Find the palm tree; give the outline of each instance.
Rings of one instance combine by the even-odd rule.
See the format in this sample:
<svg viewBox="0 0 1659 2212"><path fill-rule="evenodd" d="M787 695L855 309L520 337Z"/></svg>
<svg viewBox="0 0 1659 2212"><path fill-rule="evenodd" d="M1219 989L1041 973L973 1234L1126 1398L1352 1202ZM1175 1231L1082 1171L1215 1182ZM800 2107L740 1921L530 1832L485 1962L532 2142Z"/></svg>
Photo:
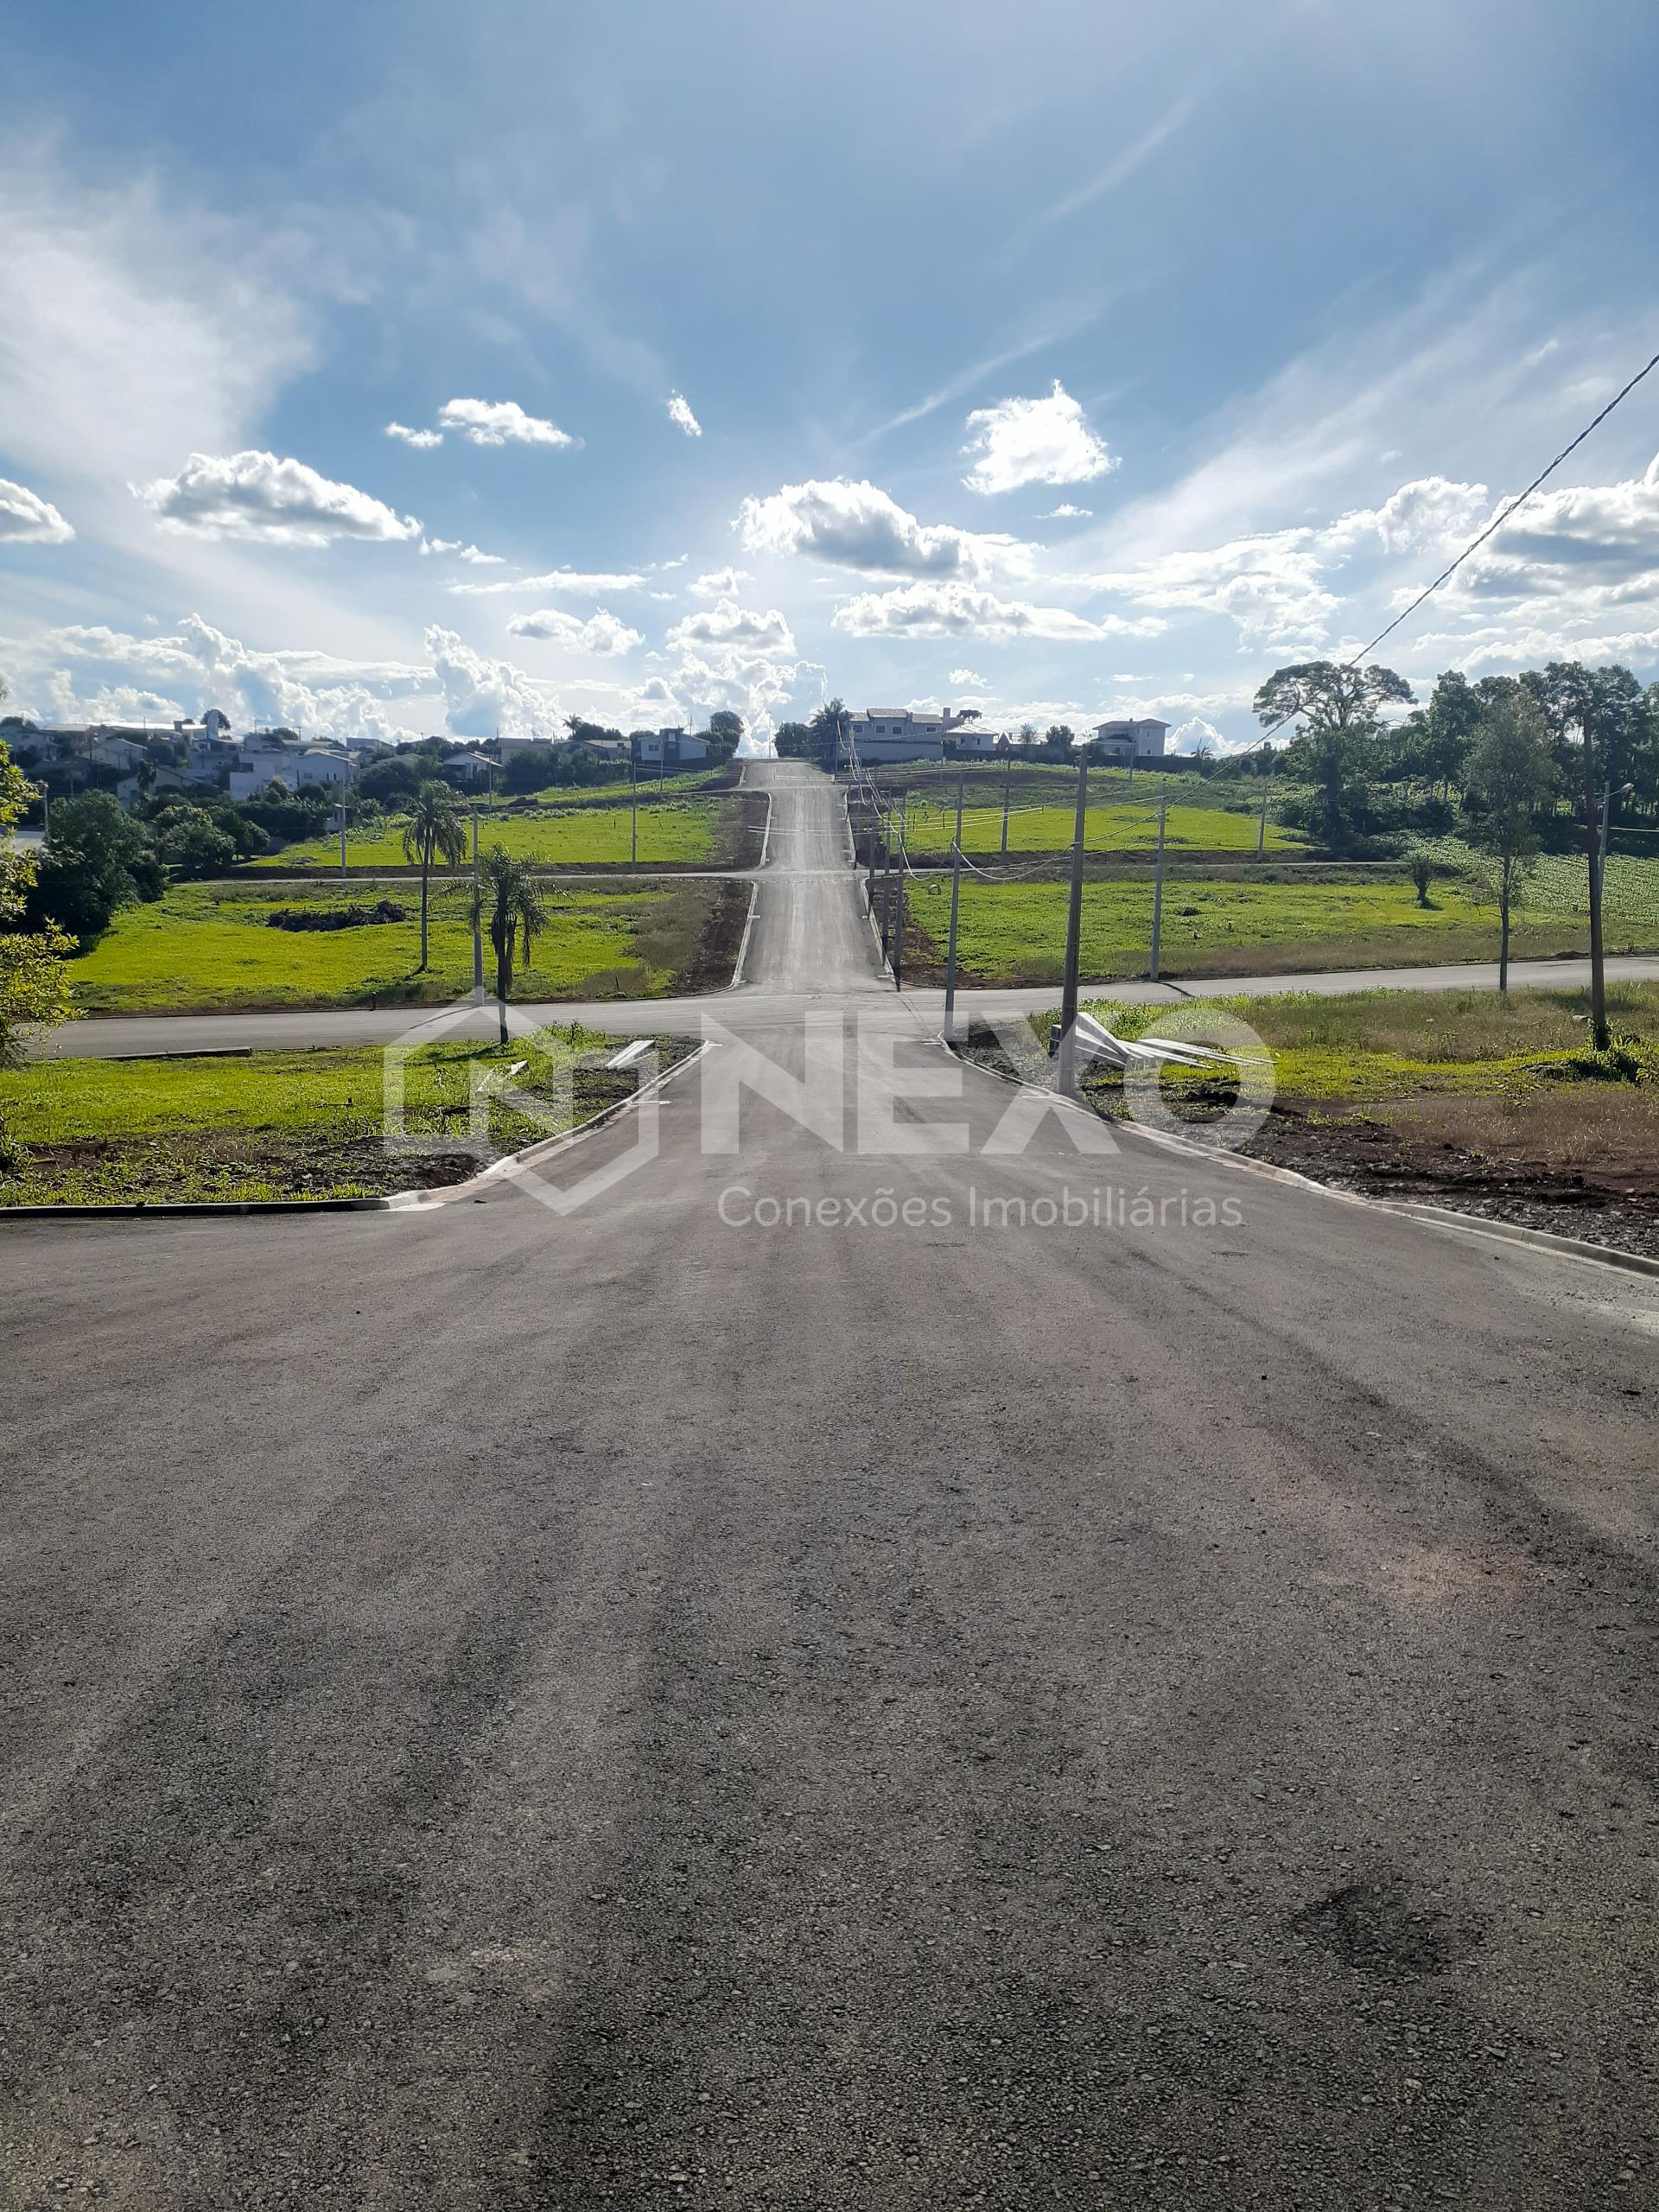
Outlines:
<svg viewBox="0 0 1659 2212"><path fill-rule="evenodd" d="M549 915L529 867L498 844L489 848L481 856L475 916L486 925L496 960L499 1038L503 1045L508 1041L506 1005L512 990L518 937L522 931L524 961L528 962L533 931L545 925Z"/></svg>
<svg viewBox="0 0 1659 2212"><path fill-rule="evenodd" d="M430 869L439 856L449 866L458 865L466 855L466 829L454 794L444 783L431 779L421 783L410 804L403 836L403 848L407 860L421 868L420 957L418 972L427 968L429 957L429 888Z"/></svg>

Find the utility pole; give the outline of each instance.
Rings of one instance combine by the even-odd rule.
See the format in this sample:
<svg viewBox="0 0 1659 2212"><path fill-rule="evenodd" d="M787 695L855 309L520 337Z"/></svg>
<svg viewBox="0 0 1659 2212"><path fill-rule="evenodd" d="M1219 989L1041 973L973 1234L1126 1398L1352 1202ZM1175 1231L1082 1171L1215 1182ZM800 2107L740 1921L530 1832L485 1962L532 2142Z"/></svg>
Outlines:
<svg viewBox="0 0 1659 2212"><path fill-rule="evenodd" d="M1011 748L1005 766L1005 784L1001 819L1001 855L1006 858L1008 849L1009 825L1013 765L1013 757Z"/></svg>
<svg viewBox="0 0 1659 2212"><path fill-rule="evenodd" d="M479 810L475 797L472 807L473 954L473 986L474 1004L481 1006L484 1001L484 980L479 849Z"/></svg>
<svg viewBox="0 0 1659 2212"><path fill-rule="evenodd" d="M957 944L964 786L964 777L959 773L957 791L956 835L952 850L952 868L944 1023L944 1034L947 1045L954 1041L954 1006L957 982Z"/></svg>
<svg viewBox="0 0 1659 2212"><path fill-rule="evenodd" d="M1158 836L1155 863L1153 921L1148 975L1152 981L1159 980L1162 902L1164 875L1166 839L1166 786L1160 785L1159 804Z"/></svg>
<svg viewBox="0 0 1659 2212"><path fill-rule="evenodd" d="M637 762L630 754L630 796L631 830L630 870L634 869L637 866Z"/></svg>
<svg viewBox="0 0 1659 2212"><path fill-rule="evenodd" d="M902 813L896 882L896 912L893 941L892 962L895 990L902 990L903 939L904 936L907 855L904 840Z"/></svg>
<svg viewBox="0 0 1659 2212"><path fill-rule="evenodd" d="M1077 1096L1077 1076L1075 1031L1077 1010L1084 850L1086 827L1087 754L1080 754L1078 759L1065 963L1058 1074L1060 1090L1068 1096Z"/></svg>
<svg viewBox="0 0 1659 2212"><path fill-rule="evenodd" d="M1271 757L1269 754L1266 765L1258 825L1258 835L1255 855L1258 860L1263 858L1272 769Z"/></svg>
<svg viewBox="0 0 1659 2212"><path fill-rule="evenodd" d="M875 902L876 835L880 818L878 792L872 779L867 775L864 786L865 802L865 826L868 854L867 908L874 914Z"/></svg>
<svg viewBox="0 0 1659 2212"><path fill-rule="evenodd" d="M1605 962L1602 920L1602 893L1600 857L1601 828L1594 791L1594 755L1591 720L1587 713L1581 722L1585 785L1585 818L1588 872L1592 1042L1595 1051L1605 1051L1611 1042L1605 1010Z"/></svg>
<svg viewBox="0 0 1659 2212"><path fill-rule="evenodd" d="M346 873L346 812L345 797L342 790L340 803L340 872L343 879Z"/></svg>
<svg viewBox="0 0 1659 2212"><path fill-rule="evenodd" d="M882 818L884 862L881 903L881 947L884 963L889 961L893 862L892 814L890 807Z"/></svg>

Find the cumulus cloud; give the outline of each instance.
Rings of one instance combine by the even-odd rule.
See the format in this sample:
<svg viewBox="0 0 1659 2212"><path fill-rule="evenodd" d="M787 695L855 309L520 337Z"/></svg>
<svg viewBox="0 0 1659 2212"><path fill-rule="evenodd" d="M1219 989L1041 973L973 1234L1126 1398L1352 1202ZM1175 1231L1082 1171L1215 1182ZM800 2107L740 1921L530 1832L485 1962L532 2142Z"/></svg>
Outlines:
<svg viewBox="0 0 1659 2212"><path fill-rule="evenodd" d="M976 636L989 639L1033 638L1056 641L1096 640L1112 636L1154 636L1166 626L1156 618L1128 619L1109 614L1096 621L1065 609L1004 599L985 589L961 582L938 584L923 582L879 594L864 594L837 607L832 626L853 636L929 638Z"/></svg>
<svg viewBox="0 0 1659 2212"><path fill-rule="evenodd" d="M1063 502L1055 508L1046 512L1039 519L1070 519L1091 518L1093 511L1068 502Z"/></svg>
<svg viewBox="0 0 1659 2212"><path fill-rule="evenodd" d="M91 718L176 719L216 704L245 727L276 723L341 737L356 735L391 738L404 734L386 704L432 689L434 671L423 664L347 661L313 651L258 651L192 614L168 632L137 637L102 626L71 626L48 632L16 648L13 671L18 707L69 722Z"/></svg>
<svg viewBox="0 0 1659 2212"><path fill-rule="evenodd" d="M465 645L457 633L435 625L427 627L423 640L444 698L448 728L454 735L481 737L496 734L531 737L551 737L556 734L556 716L549 702L527 674L509 661L493 662Z"/></svg>
<svg viewBox="0 0 1659 2212"><path fill-rule="evenodd" d="M579 442L548 419L531 416L515 401L490 402L464 397L448 400L439 410L438 422L442 429L453 429L474 446L496 447L515 443L563 448L573 447Z"/></svg>
<svg viewBox="0 0 1659 2212"><path fill-rule="evenodd" d="M1583 486L1536 494L1460 572L1458 589L1471 596L1487 598L1573 596L1586 610L1659 598L1659 458L1657 454L1642 476L1603 486Z"/></svg>
<svg viewBox="0 0 1659 2212"><path fill-rule="evenodd" d="M169 529L216 537L232 537L297 546L323 546L336 539L387 542L420 539L421 525L354 486L329 480L300 461L251 448L220 458L194 453L179 474L131 487L138 499Z"/></svg>
<svg viewBox="0 0 1659 2212"><path fill-rule="evenodd" d="M778 608L761 612L742 608L734 598L720 600L713 607L689 615L668 632L666 644L674 650L714 646L751 649L785 656L794 653L796 645L786 617Z"/></svg>
<svg viewBox="0 0 1659 2212"><path fill-rule="evenodd" d="M700 438L702 435L702 427L687 401L677 390L671 394L667 403L667 412L671 422L690 438Z"/></svg>
<svg viewBox="0 0 1659 2212"><path fill-rule="evenodd" d="M736 522L745 548L752 551L806 553L827 563L872 574L937 577L982 576L998 564L1019 570L1029 567L1029 550L1010 537L967 532L946 524L926 525L868 480L836 479L786 486L766 498L745 499Z"/></svg>
<svg viewBox="0 0 1659 2212"><path fill-rule="evenodd" d="M711 599L734 596L751 579L749 571L728 566L701 575L686 588L696 596Z"/></svg>
<svg viewBox="0 0 1659 2212"><path fill-rule="evenodd" d="M429 449L442 445L443 442L442 432L435 429L414 428L392 420L385 426L385 435L416 449Z"/></svg>
<svg viewBox="0 0 1659 2212"><path fill-rule="evenodd" d="M423 556L454 554L462 562L470 565L505 565L505 557L482 551L475 545L461 542L423 537L419 549Z"/></svg>
<svg viewBox="0 0 1659 2212"><path fill-rule="evenodd" d="M967 685L982 689L987 685L987 679L972 670L960 666L949 671L949 680L955 686Z"/></svg>
<svg viewBox="0 0 1659 2212"><path fill-rule="evenodd" d="M1168 753L1176 754L1196 753L1201 750L1213 756L1236 749L1213 724L1201 716L1193 715L1170 733L1166 748Z"/></svg>
<svg viewBox="0 0 1659 2212"><path fill-rule="evenodd" d="M595 655L609 657L625 654L643 642L643 633L629 627L607 611L601 608L587 621L563 609L550 608L516 616L506 626L511 634L568 645Z"/></svg>
<svg viewBox="0 0 1659 2212"><path fill-rule="evenodd" d="M1033 483L1058 486L1092 480L1119 466L1116 459L1089 428L1079 404L1056 380L1049 395L1035 399L1012 398L969 414L967 425L970 435L962 452L973 463L963 480L969 489L987 495L1015 490Z"/></svg>
<svg viewBox="0 0 1659 2212"><path fill-rule="evenodd" d="M54 505L21 484L0 478L0 543L22 543L60 545L73 539L75 531Z"/></svg>

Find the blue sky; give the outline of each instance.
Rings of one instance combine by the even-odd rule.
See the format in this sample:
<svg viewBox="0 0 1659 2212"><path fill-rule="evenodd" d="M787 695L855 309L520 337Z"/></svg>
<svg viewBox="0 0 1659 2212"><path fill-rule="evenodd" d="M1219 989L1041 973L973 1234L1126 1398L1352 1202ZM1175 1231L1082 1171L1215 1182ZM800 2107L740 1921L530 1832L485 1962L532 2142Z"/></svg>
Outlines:
<svg viewBox="0 0 1659 2212"><path fill-rule="evenodd" d="M1250 735L1249 696L1275 664L1359 645L1659 346L1652 9L1513 0L1283 0L1280 5L934 4L566 6L301 0L282 10L15 3L8 14L9 159L0 189L0 673L25 711L167 717L207 705L339 732L555 730L569 710L633 728L735 706L759 732L836 691L855 704L977 703L993 727L1147 711L1226 746ZM1659 374L1570 463L1537 508L1414 620L1389 658L1415 682L1572 653L1659 671Z"/></svg>

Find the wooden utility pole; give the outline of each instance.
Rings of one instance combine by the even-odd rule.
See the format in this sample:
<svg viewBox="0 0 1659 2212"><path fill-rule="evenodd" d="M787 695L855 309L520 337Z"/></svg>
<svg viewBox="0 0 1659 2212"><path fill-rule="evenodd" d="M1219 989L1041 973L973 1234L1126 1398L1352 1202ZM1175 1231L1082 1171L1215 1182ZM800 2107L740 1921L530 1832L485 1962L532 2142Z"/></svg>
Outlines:
<svg viewBox="0 0 1659 2212"><path fill-rule="evenodd" d="M630 870L637 868L637 764L631 753L630 766L631 835Z"/></svg>
<svg viewBox="0 0 1659 2212"><path fill-rule="evenodd" d="M1077 1010L1084 850L1086 828L1087 755L1078 756L1066 938L1059 1044L1059 1088L1065 1096L1077 1096L1075 1031Z"/></svg>
<svg viewBox="0 0 1659 2212"><path fill-rule="evenodd" d="M1605 1010L1605 962L1602 918L1602 872L1600 863L1600 818L1596 799L1594 752L1591 716L1586 714L1582 721L1585 817L1588 877L1592 1042L1596 1052L1606 1051L1611 1041Z"/></svg>
<svg viewBox="0 0 1659 2212"><path fill-rule="evenodd" d="M1158 836L1155 861L1154 907L1148 974L1151 980L1159 980L1166 840L1166 786L1160 785L1159 803Z"/></svg>
<svg viewBox="0 0 1659 2212"><path fill-rule="evenodd" d="M473 954L473 982L474 1003L481 1006L484 1001L484 982L479 845L479 810L475 797L472 807Z"/></svg>
<svg viewBox="0 0 1659 2212"><path fill-rule="evenodd" d="M1008 849L1009 825L1013 765L1013 758L1011 749L1005 767L1005 784L1001 819L1001 853L1003 857L1007 856Z"/></svg>

